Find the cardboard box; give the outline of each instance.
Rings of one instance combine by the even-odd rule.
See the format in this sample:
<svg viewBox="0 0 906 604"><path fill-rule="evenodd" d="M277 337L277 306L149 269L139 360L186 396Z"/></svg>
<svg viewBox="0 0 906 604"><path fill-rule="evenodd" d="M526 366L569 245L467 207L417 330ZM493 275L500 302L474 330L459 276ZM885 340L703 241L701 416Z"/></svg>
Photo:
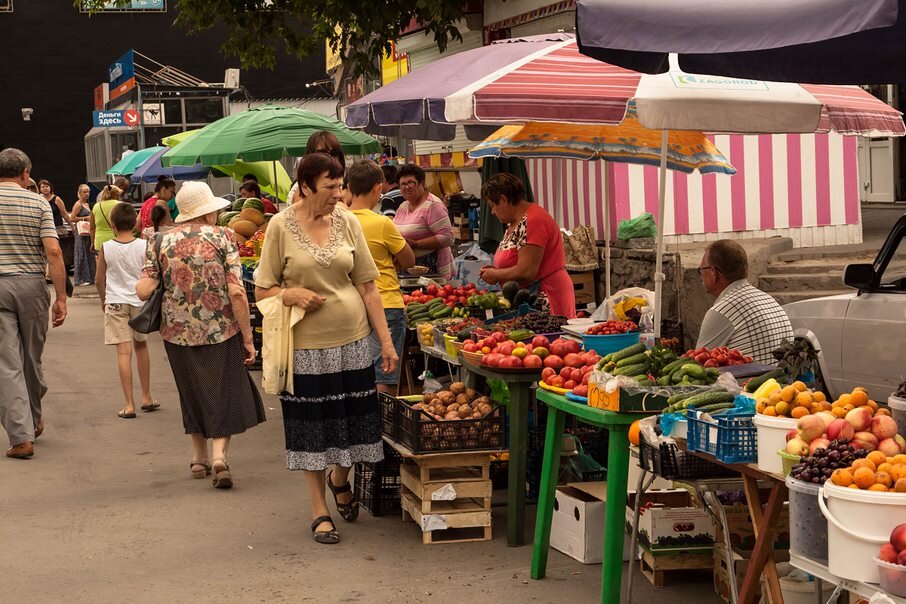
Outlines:
<svg viewBox="0 0 906 604"><path fill-rule="evenodd" d="M656 505L642 510L638 528L640 545L655 555L662 554L697 553L710 550L714 544L716 532L711 516L705 509L691 506L691 500L688 491L672 491L650 492L643 496L643 506L650 501ZM627 525L631 525L635 495L630 493L626 513Z"/></svg>
<svg viewBox="0 0 906 604"><path fill-rule="evenodd" d="M723 506L730 535L731 544L734 549L743 552L749 552L754 549L756 537L754 529L747 505L743 504L736 504L729 506ZM789 517L789 511L788 504L785 504L779 515L773 547L774 550L788 550L790 546ZM719 530L716 541L720 543L724 542L723 531Z"/></svg>
<svg viewBox="0 0 906 604"><path fill-rule="evenodd" d="M646 391L630 394L621 389L609 394L594 382L589 381L588 406L623 413L644 413L660 411L668 406L668 397Z"/></svg>
<svg viewBox="0 0 906 604"><path fill-rule="evenodd" d="M589 482L587 483L571 483L566 486L560 486L556 488L549 546L585 564L597 564L603 561L604 520L606 501L606 482ZM629 536L624 536L623 561L629 561Z"/></svg>
<svg viewBox="0 0 906 604"><path fill-rule="evenodd" d="M722 543L716 543L713 548L714 564L714 586L715 592L725 603L730 604L730 595L729 572L726 556L726 545ZM732 552L734 572L736 579L737 592L741 588L750 559L734 549ZM774 551L775 563L789 561L789 552ZM761 580L756 593L761 594Z"/></svg>

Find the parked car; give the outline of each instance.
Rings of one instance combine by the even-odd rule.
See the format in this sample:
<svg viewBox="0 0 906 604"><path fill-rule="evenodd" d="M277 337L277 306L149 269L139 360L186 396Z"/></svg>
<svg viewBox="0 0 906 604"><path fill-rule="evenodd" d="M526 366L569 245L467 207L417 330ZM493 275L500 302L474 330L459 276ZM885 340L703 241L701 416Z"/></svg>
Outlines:
<svg viewBox="0 0 906 604"><path fill-rule="evenodd" d="M796 338L806 338L818 353L821 375L832 396L836 397L860 385L867 388L872 399L884 402L906 376L906 214L895 224L873 263L869 264L851 264L845 267L843 283L857 291L853 293L819 298L792 303L784 307L790 319Z"/></svg>

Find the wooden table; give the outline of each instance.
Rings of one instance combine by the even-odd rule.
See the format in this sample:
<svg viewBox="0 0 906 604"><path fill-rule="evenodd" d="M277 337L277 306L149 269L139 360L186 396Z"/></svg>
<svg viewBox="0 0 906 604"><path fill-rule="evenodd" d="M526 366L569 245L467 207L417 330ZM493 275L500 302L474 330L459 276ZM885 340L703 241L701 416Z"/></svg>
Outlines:
<svg viewBox="0 0 906 604"><path fill-rule="evenodd" d="M583 422L609 431L601 597L602 604L615 604L621 601L622 564L629 461L628 429L631 423L646 415L617 413L570 401L561 395L538 389L537 399L549 407L531 567L532 579L540 579L545 576L549 547L554 498L558 475L565 419L568 414Z"/></svg>
<svg viewBox="0 0 906 604"><path fill-rule="evenodd" d="M520 546L525 544L525 488L528 442L528 413L531 396L531 386L540 379L541 371L511 372L504 372L471 363L464 359L462 365L465 372L465 381L468 387L476 388L477 376L504 381L509 386L510 398L508 406L508 434L509 446L507 509L507 546Z"/></svg>

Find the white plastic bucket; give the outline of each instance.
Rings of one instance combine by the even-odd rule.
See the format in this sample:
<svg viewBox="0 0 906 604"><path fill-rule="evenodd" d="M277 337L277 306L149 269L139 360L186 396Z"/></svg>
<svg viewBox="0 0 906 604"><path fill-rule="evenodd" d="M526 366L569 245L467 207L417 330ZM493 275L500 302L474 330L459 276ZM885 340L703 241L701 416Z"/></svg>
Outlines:
<svg viewBox="0 0 906 604"><path fill-rule="evenodd" d="M819 562L826 563L828 556L828 522L821 514L818 504L819 485L798 480L788 475L785 481L789 491L790 541L790 551Z"/></svg>
<svg viewBox="0 0 906 604"><path fill-rule="evenodd" d="M788 563L778 563L777 567L784 604L812 604L816 601L817 585L817 581L797 581L792 579L787 576L795 569ZM825 602L829 598L836 586L826 581L822 583L822 593L821 602Z"/></svg>
<svg viewBox="0 0 906 604"><path fill-rule="evenodd" d="M892 395L888 399L888 405L890 408L892 417L896 420L897 426L900 428L900 432L906 432L906 399L905 399Z"/></svg>
<svg viewBox="0 0 906 604"><path fill-rule="evenodd" d="M840 487L827 481L818 493L818 506L828 522L828 567L831 574L849 580L876 583L880 581L878 568L874 561L881 545L888 542L891 531L906 518L906 494L885 492L878 492Z"/></svg>
<svg viewBox="0 0 906 604"><path fill-rule="evenodd" d="M786 434L791 430L796 428L796 419L779 417L766 416L762 414L756 414L753 419L757 432L757 465L761 471L779 474L783 472L782 460L776 452L780 449L784 449L786 445Z"/></svg>

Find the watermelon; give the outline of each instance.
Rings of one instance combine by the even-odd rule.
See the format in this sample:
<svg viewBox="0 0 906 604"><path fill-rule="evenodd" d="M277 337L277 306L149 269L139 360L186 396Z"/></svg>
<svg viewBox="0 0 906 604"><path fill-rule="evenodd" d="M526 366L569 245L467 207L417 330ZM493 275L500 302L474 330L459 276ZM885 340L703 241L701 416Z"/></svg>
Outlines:
<svg viewBox="0 0 906 604"><path fill-rule="evenodd" d="M243 208L246 199L240 198L236 200L235 200L232 206L231 210L237 212L241 211Z"/></svg>
<svg viewBox="0 0 906 604"><path fill-rule="evenodd" d="M243 209L254 209L263 214L264 212L264 206L260 199L254 198L249 198L244 201Z"/></svg>
<svg viewBox="0 0 906 604"><path fill-rule="evenodd" d="M220 214L218 221L218 226L227 226L232 218L238 216L239 212L235 211L228 211Z"/></svg>

